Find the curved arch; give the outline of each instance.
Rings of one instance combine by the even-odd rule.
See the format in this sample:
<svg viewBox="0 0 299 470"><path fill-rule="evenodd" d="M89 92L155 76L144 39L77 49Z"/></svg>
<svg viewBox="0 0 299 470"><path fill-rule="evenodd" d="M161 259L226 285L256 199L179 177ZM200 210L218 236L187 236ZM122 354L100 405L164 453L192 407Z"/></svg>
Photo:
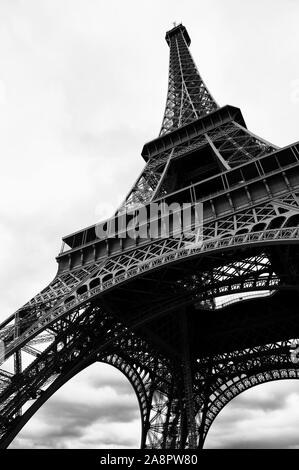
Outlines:
<svg viewBox="0 0 299 470"><path fill-rule="evenodd" d="M92 279L89 283L89 289L92 289L98 286L99 284L100 286L100 280L99 278L96 278Z"/></svg>
<svg viewBox="0 0 299 470"><path fill-rule="evenodd" d="M277 216L279 217L275 217L268 223L267 228L269 230L271 230L279 228L282 226L286 218L285 216Z"/></svg>
<svg viewBox="0 0 299 470"><path fill-rule="evenodd" d="M256 232L263 231L265 228L267 224L263 222L258 222L260 223L257 223L251 227L250 231L252 232Z"/></svg>
<svg viewBox="0 0 299 470"><path fill-rule="evenodd" d="M234 250L239 247L244 250L244 244L247 247L268 245L299 243L299 227L295 228L280 228L256 232L247 232L246 234L234 235L228 238L218 238L205 240L197 245L179 247L172 248L158 255L154 254L150 255L147 260L138 265L129 265L125 272L113 278L113 270L109 273L105 274L102 279L107 278L101 284L70 301L66 306L62 299L62 304L55 305L53 308L43 315L22 334L8 345L6 351L6 358L32 338L44 330L59 319L77 309L90 300L96 298L102 294L118 285L129 282L133 278L138 276L147 271L153 271L160 268L164 265L176 263L186 259L191 259L202 254L229 251Z"/></svg>
<svg viewBox="0 0 299 470"><path fill-rule="evenodd" d="M110 354L100 359L99 358L89 357L84 360L79 362L71 369L69 371L58 376L50 385L34 402L18 420L12 431L6 437L1 444L0 448L7 448L21 430L30 419L50 397L54 395L60 388L79 373L96 362L100 362L108 364L119 370L129 381L137 397L140 411L141 425L141 438L140 436L141 448L144 444L145 439L144 430L144 423L148 410L148 402L144 385L141 378L132 365L127 362L120 356L116 354L110 355Z"/></svg>
<svg viewBox="0 0 299 470"><path fill-rule="evenodd" d="M67 304L74 300L75 299L75 295L72 295L68 297L64 300L65 305L66 304Z"/></svg>
<svg viewBox="0 0 299 470"><path fill-rule="evenodd" d="M204 431L204 436L203 445L210 428L215 419L227 404L236 397L245 391L258 385L274 381L290 379L299 379L299 369L294 368L273 368L272 370L260 372L254 375L248 377L246 376L241 377L231 386L227 388L220 394L216 398L212 403L207 413Z"/></svg>
<svg viewBox="0 0 299 470"><path fill-rule="evenodd" d="M294 214L287 218L287 219L284 225L286 227L297 227L299 224L299 214Z"/></svg>
<svg viewBox="0 0 299 470"><path fill-rule="evenodd" d="M76 291L77 295L81 295L85 293L86 291L87 293L88 287L86 284L81 285L83 286L78 287L78 289Z"/></svg>
<svg viewBox="0 0 299 470"><path fill-rule="evenodd" d="M126 269L122 268L120 269L116 271L115 271L114 275L117 276L125 273L126 271Z"/></svg>
<svg viewBox="0 0 299 470"><path fill-rule="evenodd" d="M217 236L222 239L225 238L229 238L233 236L234 234L234 232L230 231L228 232L222 233Z"/></svg>
<svg viewBox="0 0 299 470"><path fill-rule="evenodd" d="M246 234L249 230L248 226L247 228L243 228L239 229L236 231L236 235Z"/></svg>

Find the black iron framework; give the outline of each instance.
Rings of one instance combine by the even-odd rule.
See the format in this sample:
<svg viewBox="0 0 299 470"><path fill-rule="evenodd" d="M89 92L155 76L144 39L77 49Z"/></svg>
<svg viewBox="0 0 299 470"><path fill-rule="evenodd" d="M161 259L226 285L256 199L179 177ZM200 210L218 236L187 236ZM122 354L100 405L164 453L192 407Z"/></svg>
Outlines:
<svg viewBox="0 0 299 470"><path fill-rule="evenodd" d="M299 272L299 145L293 144L280 149L249 132L239 109L231 106L218 107L202 80L189 51L190 39L185 26L177 25L165 35L170 51L169 86L165 113L159 137L145 145L141 154L147 164L116 214L123 214L130 220L141 206L148 207L151 202L203 204L203 227L201 233L194 224L192 234L155 238L150 237L130 239L117 236L97 236L96 225L64 237L62 250L58 257L58 273L49 285L0 325L0 338L5 342L5 360L0 371L0 446L7 447L27 421L50 396L77 373L96 361L106 362L119 369L131 382L139 401L142 424L141 448L201 448L212 422L227 402L246 389L266 381L299 377L299 365L292 361L290 350L293 340L299 337L299 322L294 306L298 300ZM30 364L23 368L23 354L32 357ZM227 294L234 294L228 302L220 300Z"/></svg>

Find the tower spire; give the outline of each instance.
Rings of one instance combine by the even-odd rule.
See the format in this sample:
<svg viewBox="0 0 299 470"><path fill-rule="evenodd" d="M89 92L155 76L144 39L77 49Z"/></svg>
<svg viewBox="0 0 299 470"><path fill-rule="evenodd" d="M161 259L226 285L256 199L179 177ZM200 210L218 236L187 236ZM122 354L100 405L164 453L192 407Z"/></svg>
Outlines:
<svg viewBox="0 0 299 470"><path fill-rule="evenodd" d="M165 38L170 48L169 79L166 106L161 129L160 135L164 135L205 115L218 108L218 105L208 90L201 77L194 62L189 50L189 46L191 42L189 35L185 27L181 24L175 26L167 32Z"/></svg>

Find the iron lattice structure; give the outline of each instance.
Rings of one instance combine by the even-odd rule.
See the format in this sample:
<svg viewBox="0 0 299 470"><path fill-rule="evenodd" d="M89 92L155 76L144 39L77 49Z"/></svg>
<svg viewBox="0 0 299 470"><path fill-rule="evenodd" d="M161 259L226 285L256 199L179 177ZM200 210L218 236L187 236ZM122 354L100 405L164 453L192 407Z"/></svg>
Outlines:
<svg viewBox="0 0 299 470"><path fill-rule="evenodd" d="M63 248L57 259L59 272L50 284L0 325L0 338L5 342L5 360L0 371L0 441L2 449L7 447L23 426L47 399L77 373L96 361L109 363L124 373L132 384L139 401L142 424L141 448L201 448L212 422L221 410L233 397L252 386L269 381L299 377L299 365L291 361L290 346L299 335L299 320L293 306L298 300L299 272L299 147L296 143L280 149L255 135L247 129L240 109L230 106L218 107L198 73L189 51L190 39L185 27L179 24L165 35L170 49L169 86L165 113L159 137L145 144L142 153L146 165L118 211L130 220L142 204L147 208L152 201L190 203L192 208L200 201L203 206L203 226L200 240L195 225L191 235L133 239L116 236L98 237L95 225L63 238ZM220 300L227 294L234 294L228 302Z"/></svg>

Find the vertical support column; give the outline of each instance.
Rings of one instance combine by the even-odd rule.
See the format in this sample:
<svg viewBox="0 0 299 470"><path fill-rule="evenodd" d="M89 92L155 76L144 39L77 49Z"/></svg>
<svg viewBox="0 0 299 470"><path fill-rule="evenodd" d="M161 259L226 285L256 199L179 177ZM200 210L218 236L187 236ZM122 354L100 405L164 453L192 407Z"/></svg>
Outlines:
<svg viewBox="0 0 299 470"><path fill-rule="evenodd" d="M204 443L206 435L206 431L205 427L207 414L209 407L210 386L210 382L212 375L212 368L211 364L209 364L205 375L206 375L206 379L203 388L203 403L199 431L198 448L202 450Z"/></svg>
<svg viewBox="0 0 299 470"><path fill-rule="evenodd" d="M186 312L184 308L181 314L182 340L182 366L184 389L184 398L186 415L187 423L187 431L186 436L188 440L188 447L191 449L197 449L197 439L194 402L192 372L190 352L189 339L189 335Z"/></svg>
<svg viewBox="0 0 299 470"><path fill-rule="evenodd" d="M165 449L168 447L169 438L170 438L169 434L171 434L169 429L171 420L171 414L173 402L173 394L171 394L168 398L168 405L165 422L164 425L162 441L162 448ZM173 391L173 384L171 388Z"/></svg>
<svg viewBox="0 0 299 470"><path fill-rule="evenodd" d="M181 439L181 433L180 424L182 413L182 405L180 397L178 396L177 383L179 379L174 375L171 386L169 390L167 407L167 411L166 418L164 423L163 428L162 449L178 449Z"/></svg>
<svg viewBox="0 0 299 470"><path fill-rule="evenodd" d="M14 372L15 376L16 376L22 372L22 363L21 350L19 350L14 353ZM14 334L14 339L18 338L20 334L20 320L19 311L15 313ZM21 416L22 412L21 408L17 411L16 416Z"/></svg>
<svg viewBox="0 0 299 470"><path fill-rule="evenodd" d="M147 388L148 392L148 410L143 422L142 437L142 448L171 449L178 449L182 448L182 434L181 425L185 410L184 410L182 398L183 392L181 363L176 363L173 368L166 360L163 368L159 367L160 358L153 362L151 368L152 372L151 376L152 384Z"/></svg>
<svg viewBox="0 0 299 470"><path fill-rule="evenodd" d="M148 440L148 434L150 427L150 422L153 398L155 385L152 383L149 388L148 403L147 412L145 418L144 417L142 421L141 440L141 449L143 449L147 448Z"/></svg>
<svg viewBox="0 0 299 470"><path fill-rule="evenodd" d="M204 406L203 407L202 413L201 422L199 430L199 437L198 448L201 449L203 448L204 441L206 436L205 435L205 425L206 417L208 409L208 404L206 399Z"/></svg>

